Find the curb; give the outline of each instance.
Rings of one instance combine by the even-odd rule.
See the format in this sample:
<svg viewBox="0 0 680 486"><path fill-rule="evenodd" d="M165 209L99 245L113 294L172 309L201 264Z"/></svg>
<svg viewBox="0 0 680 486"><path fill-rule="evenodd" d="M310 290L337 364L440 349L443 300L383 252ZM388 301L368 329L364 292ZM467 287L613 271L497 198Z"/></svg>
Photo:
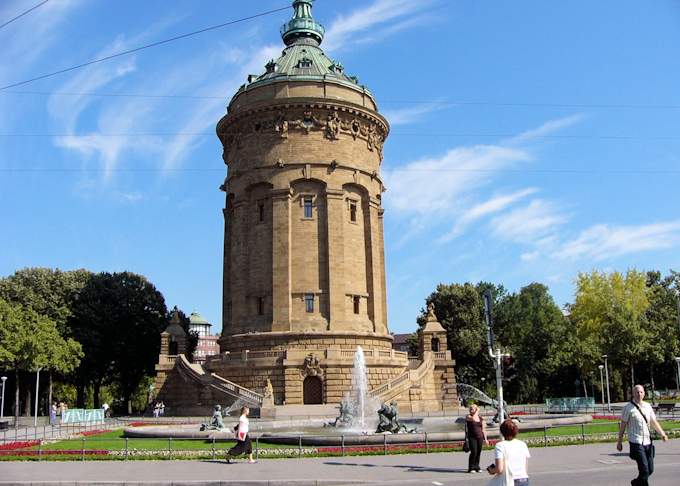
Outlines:
<svg viewBox="0 0 680 486"><path fill-rule="evenodd" d="M59 481L0 481L0 486L10 485L21 486L223 486L246 485L279 486L338 486L358 484L366 484L375 483L375 481L351 480L304 480L293 479L289 480L217 480L175 481Z"/></svg>

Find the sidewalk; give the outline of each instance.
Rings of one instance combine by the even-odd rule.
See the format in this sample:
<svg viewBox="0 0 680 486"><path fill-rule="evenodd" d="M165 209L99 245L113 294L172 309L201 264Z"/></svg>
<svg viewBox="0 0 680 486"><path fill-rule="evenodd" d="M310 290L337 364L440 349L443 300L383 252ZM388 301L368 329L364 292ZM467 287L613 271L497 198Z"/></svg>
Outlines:
<svg viewBox="0 0 680 486"><path fill-rule="evenodd" d="M299 486L316 485L376 484L397 485L483 485L490 479L486 474L466 474L467 455L462 453L432 453L385 456L365 456L336 458L270 459L252 465L245 462L227 464L223 461L138 461L32 462L0 462L0 485L82 486L87 485L147 486L216 485L250 484ZM636 474L635 463L628 458L626 452L618 454L613 443L569 446L531 449L530 471L532 486L541 485L559 486L574 485L626 485ZM655 486L677 485L680 472L680 439L657 444L656 470L652 482ZM492 463L492 451L483 451L482 464Z"/></svg>

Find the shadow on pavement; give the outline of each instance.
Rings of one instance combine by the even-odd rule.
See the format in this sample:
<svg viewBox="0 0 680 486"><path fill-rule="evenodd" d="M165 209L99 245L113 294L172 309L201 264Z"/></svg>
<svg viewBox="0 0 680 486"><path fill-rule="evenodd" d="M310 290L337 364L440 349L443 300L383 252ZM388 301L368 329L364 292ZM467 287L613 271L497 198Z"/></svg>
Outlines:
<svg viewBox="0 0 680 486"><path fill-rule="evenodd" d="M453 473L462 473L467 474L467 469L439 468L422 466L400 465L382 465L367 463L332 462L324 462L325 465L346 466L352 466L369 467L373 468L378 467L385 467L406 469L410 471L419 472Z"/></svg>

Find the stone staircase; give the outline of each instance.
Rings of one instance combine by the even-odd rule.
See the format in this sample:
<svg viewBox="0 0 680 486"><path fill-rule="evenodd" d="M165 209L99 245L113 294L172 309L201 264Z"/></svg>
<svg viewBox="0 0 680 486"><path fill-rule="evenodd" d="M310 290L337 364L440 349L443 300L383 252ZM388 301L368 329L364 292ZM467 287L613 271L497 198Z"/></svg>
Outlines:
<svg viewBox="0 0 680 486"><path fill-rule="evenodd" d="M202 386L207 387L221 395L226 395L233 399L233 401L240 400L246 405L256 408L261 408L263 401L263 396L249 389L245 388L222 377L213 373L208 374L200 364L191 363L187 360L186 356L182 354L177 357L175 366L177 370L183 378L193 381Z"/></svg>
<svg viewBox="0 0 680 486"><path fill-rule="evenodd" d="M427 354L423 360L409 360L409 368L404 373L390 381L370 391L369 395L383 402L388 402L407 393L414 387L423 388L424 382L431 381L431 375L435 365L435 361L431 355Z"/></svg>

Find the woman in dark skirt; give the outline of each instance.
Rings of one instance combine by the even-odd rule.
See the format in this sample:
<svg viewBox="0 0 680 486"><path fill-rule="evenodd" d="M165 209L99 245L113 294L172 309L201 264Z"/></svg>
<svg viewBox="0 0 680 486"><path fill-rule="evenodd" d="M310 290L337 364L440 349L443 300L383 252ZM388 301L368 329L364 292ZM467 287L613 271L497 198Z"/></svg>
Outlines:
<svg viewBox="0 0 680 486"><path fill-rule="evenodd" d="M242 455L247 454L249 459L248 463L253 463L257 462L253 458L252 444L248 433L249 431L249 422L248 418L249 411L249 407L241 407L240 416L238 425L234 428L237 441L235 446L228 450L227 455L227 462L230 462L232 457L236 457Z"/></svg>
<svg viewBox="0 0 680 486"><path fill-rule="evenodd" d="M480 472L480 458L483 443L489 445L487 438L486 431L486 426L483 418L479 414L479 410L476 404L472 404L469 408L469 415L467 415L465 420L466 432L470 449L468 473Z"/></svg>

